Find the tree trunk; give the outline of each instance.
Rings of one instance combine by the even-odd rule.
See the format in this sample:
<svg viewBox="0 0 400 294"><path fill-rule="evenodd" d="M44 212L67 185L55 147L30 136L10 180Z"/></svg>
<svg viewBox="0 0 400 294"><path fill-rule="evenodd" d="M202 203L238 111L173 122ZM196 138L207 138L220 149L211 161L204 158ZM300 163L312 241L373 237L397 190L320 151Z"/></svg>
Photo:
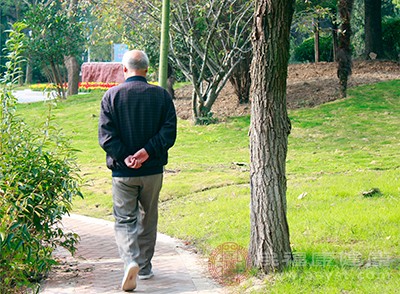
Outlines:
<svg viewBox="0 0 400 294"><path fill-rule="evenodd" d="M376 58L383 58L382 25L382 16L381 14L382 0L365 0L365 48L366 58L370 60L370 53L374 53L377 55Z"/></svg>
<svg viewBox="0 0 400 294"><path fill-rule="evenodd" d="M68 83L67 96L74 95L78 94L79 86L79 65L76 57L74 56L64 56L64 63L66 67L68 76Z"/></svg>
<svg viewBox="0 0 400 294"><path fill-rule="evenodd" d="M199 124L199 118L201 110L201 108L204 103L204 101L202 104L202 101L200 97L199 98L195 90L193 90L192 95L192 103L193 117L193 121L195 124Z"/></svg>
<svg viewBox="0 0 400 294"><path fill-rule="evenodd" d="M31 63L32 63L30 59L27 59L26 72L25 79L25 83L26 85L30 85L32 82L32 75L33 77L32 67Z"/></svg>
<svg viewBox="0 0 400 294"><path fill-rule="evenodd" d="M332 20L332 32L333 50L333 61L335 61L337 60L337 56L338 44L338 27L336 19L336 17L335 16Z"/></svg>
<svg viewBox="0 0 400 294"><path fill-rule="evenodd" d="M339 12L342 22L339 37L339 45L337 53L337 58L338 66L337 75L339 79L340 87L340 94L342 98L347 97L347 88L348 78L351 74L352 70L351 43L350 39L352 34L351 25L351 16L354 0L340 0L338 4L339 8Z"/></svg>
<svg viewBox="0 0 400 294"><path fill-rule="evenodd" d="M168 55L169 39L170 5L170 0L162 0L162 16L160 44L160 48L159 77L159 86L164 87L162 88L167 88L167 83L168 61Z"/></svg>
<svg viewBox="0 0 400 294"><path fill-rule="evenodd" d="M78 94L79 86L79 71L80 71L78 62L76 56L64 56L64 64L67 70L67 79L68 83L67 96L74 95ZM73 20L77 21L75 15L77 10L78 4L78 0L70 0L67 12L69 18L73 19Z"/></svg>
<svg viewBox="0 0 400 294"><path fill-rule="evenodd" d="M287 152L288 136L290 132L290 121L288 117L286 105L286 81L289 56L289 45L290 27L295 4L295 0L282 0L278 1L256 0L252 35L253 57L251 68L251 95L252 101L250 139L251 167L250 175L251 193L251 235L249 253L253 266L262 270L266 273L281 270L288 264L292 257L289 239L289 231L286 213L286 168L285 164Z"/></svg>
<svg viewBox="0 0 400 294"><path fill-rule="evenodd" d="M320 39L319 28L319 21L318 19L314 19L314 53L315 63L318 63L320 60L320 56L319 43Z"/></svg>
<svg viewBox="0 0 400 294"><path fill-rule="evenodd" d="M167 83L167 87L166 89L171 96L172 99L175 99L175 94L173 86L174 86L175 80L174 74L174 70L170 63L168 63Z"/></svg>
<svg viewBox="0 0 400 294"><path fill-rule="evenodd" d="M232 75L229 79L234 89L234 91L238 98L239 104L249 103L250 88L251 84L250 71L250 67L252 55L250 51L243 60L237 65L235 69L232 73Z"/></svg>
<svg viewBox="0 0 400 294"><path fill-rule="evenodd" d="M58 65L54 62L50 62L50 70L49 76L52 82L55 84L58 97L61 99L66 99L66 95L64 85L64 81L62 77L61 72Z"/></svg>

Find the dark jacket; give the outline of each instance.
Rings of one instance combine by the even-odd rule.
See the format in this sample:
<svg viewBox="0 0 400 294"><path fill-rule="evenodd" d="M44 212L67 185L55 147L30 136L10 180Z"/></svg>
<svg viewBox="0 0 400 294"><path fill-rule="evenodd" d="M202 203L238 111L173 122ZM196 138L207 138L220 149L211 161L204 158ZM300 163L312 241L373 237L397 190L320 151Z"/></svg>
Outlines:
<svg viewBox="0 0 400 294"><path fill-rule="evenodd" d="M145 78L140 76L135 76L129 78L123 83L108 90L104 95L101 104L98 135L100 146L106 151L106 157L107 167L112 170L112 176L117 177L128 177L143 176L161 173L163 172L163 166L167 164L168 156L168 149L174 145L176 137L176 132L177 122L175 108L172 100L167 91L160 87L148 84ZM124 162L125 157L135 154L140 148L144 148L149 155L149 159L143 163L142 167L138 169L132 169L127 167Z"/></svg>

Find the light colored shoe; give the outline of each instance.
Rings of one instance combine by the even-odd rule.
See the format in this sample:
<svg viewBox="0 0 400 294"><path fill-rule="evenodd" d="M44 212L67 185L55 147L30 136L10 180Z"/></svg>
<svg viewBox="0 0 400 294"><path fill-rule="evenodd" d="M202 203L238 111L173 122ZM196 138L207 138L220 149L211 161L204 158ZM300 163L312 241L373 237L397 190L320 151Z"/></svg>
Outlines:
<svg viewBox="0 0 400 294"><path fill-rule="evenodd" d="M124 276L121 287L123 291L131 291L135 289L137 285L136 280L139 271L139 267L137 263L133 262L126 267Z"/></svg>
<svg viewBox="0 0 400 294"><path fill-rule="evenodd" d="M146 280L151 279L154 275L155 274L151 271L149 274L145 275L140 275L139 273L139 276L138 276L140 280Z"/></svg>

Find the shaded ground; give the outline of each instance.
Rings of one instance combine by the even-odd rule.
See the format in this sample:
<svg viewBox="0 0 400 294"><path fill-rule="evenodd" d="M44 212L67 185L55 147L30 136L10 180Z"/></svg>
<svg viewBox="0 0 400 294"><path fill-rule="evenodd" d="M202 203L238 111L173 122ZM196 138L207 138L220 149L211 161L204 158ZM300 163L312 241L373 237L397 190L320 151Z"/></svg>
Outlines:
<svg viewBox="0 0 400 294"><path fill-rule="evenodd" d="M293 109L303 107L312 107L326 102L335 100L339 98L339 94L338 79L336 75L337 67L336 63L320 62L322 63L293 64L289 65L288 72L288 79L287 98L288 108ZM353 65L353 73L349 81L349 87L389 80L400 79L400 63L384 61L355 61ZM229 116L238 116L245 115L250 113L250 104L240 105L236 96L230 84L227 85L216 101L212 109L215 117L222 118ZM191 98L192 86L187 86L175 91L177 99L175 101L178 116L183 119L191 118L192 114Z"/></svg>

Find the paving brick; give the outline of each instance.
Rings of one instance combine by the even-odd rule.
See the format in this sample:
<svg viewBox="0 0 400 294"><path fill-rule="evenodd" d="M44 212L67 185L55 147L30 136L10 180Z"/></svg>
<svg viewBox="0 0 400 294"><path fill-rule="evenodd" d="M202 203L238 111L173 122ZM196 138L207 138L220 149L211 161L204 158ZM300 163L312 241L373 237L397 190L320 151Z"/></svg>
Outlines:
<svg viewBox="0 0 400 294"><path fill-rule="evenodd" d="M113 223L108 221L76 215L72 215L63 219L63 224L65 228L79 234L81 238L76 254L72 257L65 249L56 249L55 256L63 264L55 268L43 283L39 293L46 294L63 294L80 293L84 294L99 293L122 293L120 286L123 275L123 263L120 259L114 237ZM205 261L196 254L183 250L181 245L178 241L163 234L158 234L155 255L152 262L155 276L148 280L138 280L138 285L135 293L173 294L196 293L225 293L224 289L211 280L208 275Z"/></svg>

